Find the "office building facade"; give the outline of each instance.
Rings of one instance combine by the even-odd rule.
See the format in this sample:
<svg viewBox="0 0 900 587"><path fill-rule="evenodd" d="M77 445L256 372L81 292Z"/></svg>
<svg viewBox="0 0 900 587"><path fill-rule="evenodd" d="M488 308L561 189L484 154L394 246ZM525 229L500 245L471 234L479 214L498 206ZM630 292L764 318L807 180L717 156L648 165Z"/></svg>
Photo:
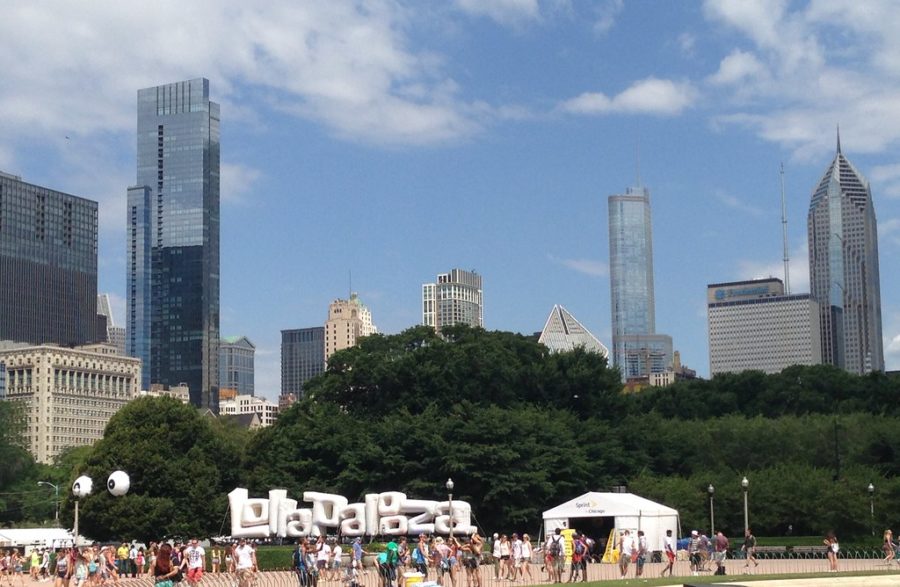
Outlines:
<svg viewBox="0 0 900 587"><path fill-rule="evenodd" d="M97 342L105 337L102 320L97 315L97 256L98 206L96 202L25 182L18 176L0 173L0 340L11 340L35 344L50 343L71 346Z"/></svg>
<svg viewBox="0 0 900 587"><path fill-rule="evenodd" d="M355 346L360 338L376 333L377 329L373 323L370 310L363 304L356 293L351 293L349 300L337 299L330 304L328 318L324 326L325 342L325 362L336 351Z"/></svg>
<svg viewBox="0 0 900 587"><path fill-rule="evenodd" d="M325 368L325 326L308 328L282 330L281 355L281 393L282 401L288 406L304 395L304 384L310 379L324 372Z"/></svg>
<svg viewBox="0 0 900 587"><path fill-rule="evenodd" d="M620 369L623 380L663 372L672 365L672 341L670 336L656 333L650 193L646 187L627 188L625 194L610 195L608 199L611 319L613 364Z"/></svg>
<svg viewBox="0 0 900 587"><path fill-rule="evenodd" d="M453 269L447 273L438 274L436 282L423 284L422 291L423 324L434 328L439 333L442 327L458 324L467 324L473 327L484 327L482 276L473 271L466 271L459 269Z"/></svg>
<svg viewBox="0 0 900 587"><path fill-rule="evenodd" d="M784 368L794 365L814 365L822 362L819 320L819 304L808 294L785 295L782 281L774 278L769 279L710 284L707 289L707 297L710 374L756 370L771 374L781 372Z"/></svg>
<svg viewBox="0 0 900 587"><path fill-rule="evenodd" d="M877 225L869 182L843 155L838 134L836 154L813 193L808 214L809 269L811 294L819 305L819 326L823 361L857 374L884 370Z"/></svg>
<svg viewBox="0 0 900 587"><path fill-rule="evenodd" d="M30 346L0 351L0 363L4 366L6 386L5 399L23 403L25 445L37 461L48 464L65 448L89 445L102 438L105 427L113 415L127 403L138 396L141 377L141 361L135 358L119 356L114 348L107 345L98 344L66 349L55 345Z"/></svg>
<svg viewBox="0 0 900 587"><path fill-rule="evenodd" d="M144 361L144 389L155 383L168 387L183 384L188 385L192 404L217 411L219 342L219 173L220 169L219 128L219 105L209 100L209 82L204 78L138 90L137 155L137 183L128 189L127 314L128 353Z"/></svg>
<svg viewBox="0 0 900 587"><path fill-rule="evenodd" d="M255 346L246 336L222 338L219 347L220 351L219 364L220 370L219 383L220 389L230 389L241 395L254 396Z"/></svg>

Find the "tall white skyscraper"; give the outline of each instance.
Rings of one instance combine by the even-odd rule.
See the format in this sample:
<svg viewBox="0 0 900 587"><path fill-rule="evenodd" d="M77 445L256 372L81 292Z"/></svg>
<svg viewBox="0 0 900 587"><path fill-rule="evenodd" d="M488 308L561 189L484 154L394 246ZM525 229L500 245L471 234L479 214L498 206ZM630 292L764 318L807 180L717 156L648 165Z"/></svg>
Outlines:
<svg viewBox="0 0 900 587"><path fill-rule="evenodd" d="M423 284L422 293L423 325L432 326L438 333L442 327L457 324L467 324L474 327L483 327L483 300L482 277L474 271L466 271L459 269L453 269L447 273L438 274L436 282Z"/></svg>
<svg viewBox="0 0 900 587"><path fill-rule="evenodd" d="M851 372L861 374L884 369L878 248L876 220L869 182L843 155L838 133L836 154L812 195L808 217L809 265L811 294L819 304L822 360Z"/></svg>

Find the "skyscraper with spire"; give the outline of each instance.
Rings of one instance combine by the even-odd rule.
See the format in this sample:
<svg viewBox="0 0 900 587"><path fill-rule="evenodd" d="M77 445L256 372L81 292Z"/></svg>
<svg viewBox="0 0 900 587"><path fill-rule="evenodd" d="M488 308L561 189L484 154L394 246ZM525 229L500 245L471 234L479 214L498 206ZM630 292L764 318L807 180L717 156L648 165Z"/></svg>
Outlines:
<svg viewBox="0 0 900 587"><path fill-rule="evenodd" d="M656 334L650 195L648 188L639 186L627 189L625 194L611 195L608 200L609 216L610 290L613 362L620 369L623 380L664 372L672 362L673 350L671 336Z"/></svg>
<svg viewBox="0 0 900 587"><path fill-rule="evenodd" d="M809 268L811 293L820 304L820 325L823 362L860 374L884 369L877 232L875 213L869 183L843 154L838 129L836 154L812 195L808 216Z"/></svg>

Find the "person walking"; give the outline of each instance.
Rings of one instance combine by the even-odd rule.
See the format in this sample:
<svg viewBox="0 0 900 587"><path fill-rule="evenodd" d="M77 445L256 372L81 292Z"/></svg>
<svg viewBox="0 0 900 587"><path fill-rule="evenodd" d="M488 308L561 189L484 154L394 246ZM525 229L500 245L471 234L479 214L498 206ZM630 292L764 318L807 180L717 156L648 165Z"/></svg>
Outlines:
<svg viewBox="0 0 900 587"><path fill-rule="evenodd" d="M206 566L205 549L199 545L198 539L194 538L190 541L190 545L184 550L184 559L182 563L182 567L187 569L186 577L188 582L191 587L197 587L202 578Z"/></svg>
<svg viewBox="0 0 900 587"><path fill-rule="evenodd" d="M751 529L747 528L745 531L745 537L744 542L741 548L745 555L746 559L745 568L749 568L751 561L754 565L754 568L758 567L759 563L755 557L756 547L756 538L752 533Z"/></svg>
<svg viewBox="0 0 900 587"><path fill-rule="evenodd" d="M648 549L648 545L646 537L642 530L638 530L637 535L637 541L636 548L637 554L636 558L635 575L637 577L642 577L644 566L646 562L647 555L649 554Z"/></svg>
<svg viewBox="0 0 900 587"><path fill-rule="evenodd" d="M239 587L251 587L255 581L255 576L258 569L256 555L255 551L245 538L241 538L238 547L234 549L235 566L238 575Z"/></svg>
<svg viewBox="0 0 900 587"><path fill-rule="evenodd" d="M527 584L531 584L533 581L533 577L531 568L533 559L534 549L529 534L523 534L522 543L523 571L523 581ZM480 576L478 586L481 587L480 580ZM525 575L527 575L528 579L525 579Z"/></svg>
<svg viewBox="0 0 900 587"><path fill-rule="evenodd" d="M889 565L893 562L895 554L892 531L891 529L886 529L883 536L883 551L885 555L884 564Z"/></svg>
<svg viewBox="0 0 900 587"><path fill-rule="evenodd" d="M714 546L715 554L715 560L716 568L715 575L726 575L725 562L730 543L721 530L719 530L716 534Z"/></svg>
<svg viewBox="0 0 900 587"><path fill-rule="evenodd" d="M625 529L620 535L619 542L619 560L618 562L621 578L625 578L627 574L629 564L632 560L632 556L636 554L634 543L629 530Z"/></svg>
<svg viewBox="0 0 900 587"><path fill-rule="evenodd" d="M669 576L672 577L674 568L674 563L676 559L676 545L672 534L672 530L667 530L664 540L664 550L667 561L667 563L660 576L663 578L668 570Z"/></svg>
<svg viewBox="0 0 900 587"><path fill-rule="evenodd" d="M575 533L573 536L573 549L569 577L568 582L572 583L578 580L579 573L581 575L581 581L586 582L586 564L587 546L582 535Z"/></svg>
<svg viewBox="0 0 900 587"><path fill-rule="evenodd" d="M564 543L560 528L556 528L555 533L549 536L545 545L547 554L548 565L551 579L552 582L558 583L563 582L561 578L563 573L565 560Z"/></svg>
<svg viewBox="0 0 900 587"><path fill-rule="evenodd" d="M837 538L833 531L829 531L823 541L827 548L826 554L829 561L829 572L837 572L838 568L838 564L839 546Z"/></svg>
<svg viewBox="0 0 900 587"><path fill-rule="evenodd" d="M697 530L693 530L689 542L688 548L690 564L690 568L693 576L698 576L701 569L700 537Z"/></svg>

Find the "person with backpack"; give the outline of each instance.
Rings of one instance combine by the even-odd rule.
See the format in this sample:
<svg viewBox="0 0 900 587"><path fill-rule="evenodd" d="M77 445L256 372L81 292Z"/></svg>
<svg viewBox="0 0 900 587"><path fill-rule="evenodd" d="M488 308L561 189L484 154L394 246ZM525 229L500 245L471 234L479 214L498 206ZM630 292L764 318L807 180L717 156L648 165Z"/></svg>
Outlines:
<svg viewBox="0 0 900 587"><path fill-rule="evenodd" d="M556 583L562 582L561 578L563 573L565 560L564 541L560 528L556 528L555 533L549 536L545 544L547 553L548 569L552 581Z"/></svg>
<svg viewBox="0 0 900 587"><path fill-rule="evenodd" d="M581 581L586 583L586 567L587 545L582 534L575 533L573 536L573 551L569 577L568 582L574 582L578 580L579 572L581 575Z"/></svg>

